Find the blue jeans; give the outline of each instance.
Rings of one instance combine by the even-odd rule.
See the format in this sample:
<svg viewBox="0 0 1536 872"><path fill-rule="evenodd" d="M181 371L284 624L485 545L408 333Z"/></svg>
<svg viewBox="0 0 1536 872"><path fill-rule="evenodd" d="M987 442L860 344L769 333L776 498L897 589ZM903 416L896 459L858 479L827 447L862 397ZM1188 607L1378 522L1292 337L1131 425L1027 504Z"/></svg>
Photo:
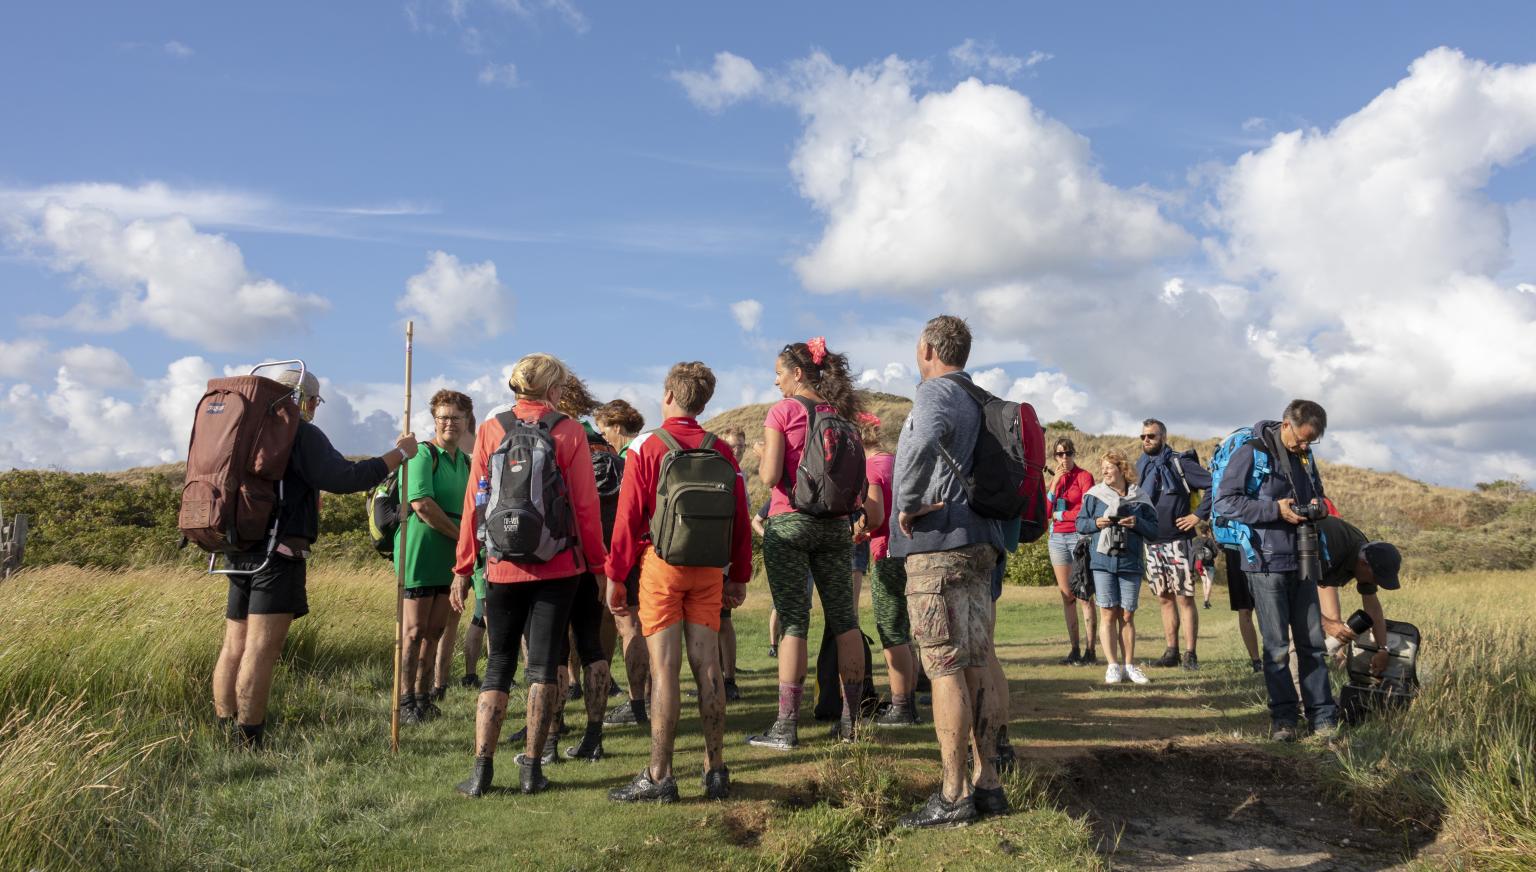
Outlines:
<svg viewBox="0 0 1536 872"><path fill-rule="evenodd" d="M1300 712L1289 664L1290 644L1294 640L1299 665L1302 700L1308 722L1313 729L1337 723L1337 709L1331 690L1316 582L1303 582L1296 572L1274 573L1247 572L1247 579L1252 596L1264 655L1264 672L1272 722L1276 724L1294 725Z"/></svg>
<svg viewBox="0 0 1536 872"><path fill-rule="evenodd" d="M1140 573L1118 573L1093 569L1094 597L1099 608L1122 608L1125 612L1133 613L1137 610L1142 577Z"/></svg>

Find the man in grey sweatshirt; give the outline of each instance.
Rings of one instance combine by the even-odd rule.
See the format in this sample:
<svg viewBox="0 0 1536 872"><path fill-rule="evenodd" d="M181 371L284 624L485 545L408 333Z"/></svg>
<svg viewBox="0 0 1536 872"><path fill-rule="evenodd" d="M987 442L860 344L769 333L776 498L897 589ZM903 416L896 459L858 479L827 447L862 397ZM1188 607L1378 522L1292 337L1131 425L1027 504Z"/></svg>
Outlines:
<svg viewBox="0 0 1536 872"><path fill-rule="evenodd" d="M900 435L894 472L894 509L900 513L891 531L891 556L906 558L908 611L915 641L920 645L924 668L932 683L933 715L941 752L942 785L923 807L901 819L903 827L963 824L983 815L1008 812L993 757L984 753L976 763L974 786L966 767L966 754L973 737L978 750L995 748L1006 718L1005 688L997 686L992 633L996 616L989 583L1003 546L999 523L972 512L960 470L968 474L983 423L980 407L957 382L971 378L964 370L972 339L964 320L940 315L927 323L916 347L917 368L922 377L911 412Z"/></svg>

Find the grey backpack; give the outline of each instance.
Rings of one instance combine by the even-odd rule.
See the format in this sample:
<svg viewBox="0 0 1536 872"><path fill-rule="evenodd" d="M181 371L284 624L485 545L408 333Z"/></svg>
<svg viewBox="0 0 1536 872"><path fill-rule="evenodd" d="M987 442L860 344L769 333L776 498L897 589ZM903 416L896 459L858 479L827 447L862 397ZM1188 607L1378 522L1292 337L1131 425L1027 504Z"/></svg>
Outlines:
<svg viewBox="0 0 1536 872"><path fill-rule="evenodd" d="M652 431L669 449L659 466L656 507L651 523L652 546L659 557L674 566L726 568L731 561L732 534L736 511L735 487L739 476L730 462L713 447L717 440L715 434L708 434L699 448L686 450L664 429Z"/></svg>
<svg viewBox="0 0 1536 872"><path fill-rule="evenodd" d="M530 563L545 563L577 544L574 515L567 485L557 463L553 427L566 416L552 410L535 422L524 422L509 411L495 416L506 433L488 460L490 491L480 532L490 559Z"/></svg>

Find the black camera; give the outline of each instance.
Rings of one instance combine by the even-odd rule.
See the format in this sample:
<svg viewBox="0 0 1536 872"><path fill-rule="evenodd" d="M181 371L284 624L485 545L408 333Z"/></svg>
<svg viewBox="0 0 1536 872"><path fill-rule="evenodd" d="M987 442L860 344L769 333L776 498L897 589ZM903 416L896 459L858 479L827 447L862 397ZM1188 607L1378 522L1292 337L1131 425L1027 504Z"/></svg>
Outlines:
<svg viewBox="0 0 1536 872"><path fill-rule="evenodd" d="M1100 533L1104 537L1105 551L1109 556L1121 556L1126 552L1128 545L1127 529L1119 525L1119 521L1134 515L1130 507L1122 503L1112 513L1106 513L1105 517L1111 524Z"/></svg>
<svg viewBox="0 0 1536 872"><path fill-rule="evenodd" d="M1328 514L1326 506L1320 502L1315 503L1299 504L1293 506L1293 511L1307 522L1314 522L1326 518Z"/></svg>
<svg viewBox="0 0 1536 872"><path fill-rule="evenodd" d="M1363 609L1358 609L1347 619L1346 623L1351 630L1358 636L1362 636L1373 627L1373 620L1369 614Z"/></svg>
<svg viewBox="0 0 1536 872"><path fill-rule="evenodd" d="M1292 510L1304 519L1297 529L1297 547L1298 571L1302 582L1318 583L1322 577L1320 535L1315 522L1327 516L1327 508L1320 503L1296 504Z"/></svg>

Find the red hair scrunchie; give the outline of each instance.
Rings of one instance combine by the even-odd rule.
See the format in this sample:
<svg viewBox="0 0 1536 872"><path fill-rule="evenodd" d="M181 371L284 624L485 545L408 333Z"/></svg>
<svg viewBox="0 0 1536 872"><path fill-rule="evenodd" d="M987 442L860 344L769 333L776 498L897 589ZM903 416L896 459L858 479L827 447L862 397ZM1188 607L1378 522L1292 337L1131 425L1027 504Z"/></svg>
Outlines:
<svg viewBox="0 0 1536 872"><path fill-rule="evenodd" d="M808 340L806 344L811 355L812 362L819 367L827 357L827 350L825 338L819 336Z"/></svg>

